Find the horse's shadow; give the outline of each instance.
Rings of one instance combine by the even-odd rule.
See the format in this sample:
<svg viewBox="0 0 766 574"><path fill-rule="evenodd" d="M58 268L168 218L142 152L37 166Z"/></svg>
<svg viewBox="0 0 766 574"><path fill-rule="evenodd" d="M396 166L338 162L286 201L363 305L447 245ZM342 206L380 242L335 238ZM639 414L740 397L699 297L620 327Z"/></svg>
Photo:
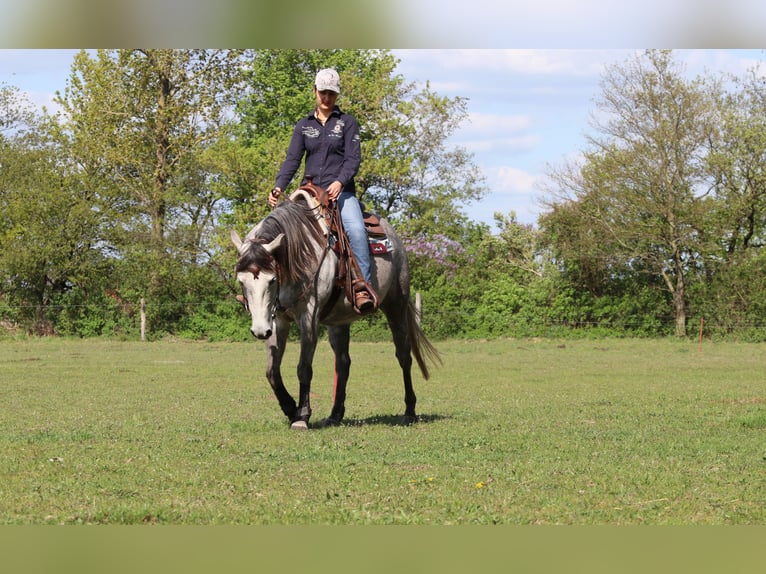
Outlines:
<svg viewBox="0 0 766 574"><path fill-rule="evenodd" d="M405 422L404 417L400 414L389 414L387 415L376 415L364 418L348 418L344 419L340 426L382 426L399 427L414 426L431 423L450 418L447 416L435 414L417 415L417 420L411 423ZM320 428L330 428L328 427L317 427Z"/></svg>

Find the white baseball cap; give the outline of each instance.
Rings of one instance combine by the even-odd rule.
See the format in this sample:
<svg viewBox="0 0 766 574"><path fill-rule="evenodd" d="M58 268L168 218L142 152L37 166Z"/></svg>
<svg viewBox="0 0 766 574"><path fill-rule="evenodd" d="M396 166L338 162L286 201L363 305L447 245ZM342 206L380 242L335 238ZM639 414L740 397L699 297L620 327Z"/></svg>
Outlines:
<svg viewBox="0 0 766 574"><path fill-rule="evenodd" d="M337 71L331 68L319 70L316 76L315 85L317 91L324 91L328 90L336 93L340 93L340 79Z"/></svg>

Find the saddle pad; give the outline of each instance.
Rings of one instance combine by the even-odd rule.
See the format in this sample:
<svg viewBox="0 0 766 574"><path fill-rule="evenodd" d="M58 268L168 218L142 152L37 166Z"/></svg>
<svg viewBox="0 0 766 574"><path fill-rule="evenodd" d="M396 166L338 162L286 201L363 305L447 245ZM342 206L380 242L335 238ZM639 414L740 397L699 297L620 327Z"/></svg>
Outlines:
<svg viewBox="0 0 766 574"><path fill-rule="evenodd" d="M392 251L393 247L388 237L369 237L368 239L370 251L373 255L381 255L386 254Z"/></svg>

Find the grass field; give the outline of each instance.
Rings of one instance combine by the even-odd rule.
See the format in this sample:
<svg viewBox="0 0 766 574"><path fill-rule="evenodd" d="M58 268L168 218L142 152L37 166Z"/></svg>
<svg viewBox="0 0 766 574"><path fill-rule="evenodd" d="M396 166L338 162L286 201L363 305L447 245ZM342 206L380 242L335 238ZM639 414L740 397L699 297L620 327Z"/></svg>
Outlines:
<svg viewBox="0 0 766 574"><path fill-rule="evenodd" d="M408 427L397 424L403 411L403 392L392 344L352 343L352 374L346 406L346 424L338 428L290 431L265 379L262 343L73 341L54 338L0 341L0 523L5 524L530 524L765 524L766 518L766 351L765 345L705 342L700 351L695 343L666 340L527 340L438 342L444 361L427 382L416 376L420 422ZM317 351L312 403L316 423L329 413L332 396L332 355L326 340ZM284 369L294 393L297 345L290 345Z"/></svg>

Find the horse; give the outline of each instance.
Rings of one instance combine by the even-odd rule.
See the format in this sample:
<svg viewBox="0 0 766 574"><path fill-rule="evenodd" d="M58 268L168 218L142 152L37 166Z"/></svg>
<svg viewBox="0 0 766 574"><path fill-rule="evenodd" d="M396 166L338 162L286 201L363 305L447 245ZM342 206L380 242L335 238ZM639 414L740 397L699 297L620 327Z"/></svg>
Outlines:
<svg viewBox="0 0 766 574"><path fill-rule="evenodd" d="M351 323L360 318L338 284L339 257L331 247L333 234L327 226L317 204L297 191L277 206L242 239L231 229L231 240L239 252L235 270L242 292L237 298L251 315L251 335L265 341L267 356L266 377L292 429L308 429L311 415L310 390L313 374L312 365L321 325L326 326L329 342L334 354L334 397L331 412L320 426L336 426L341 424L345 413L346 390L351 364L349 349ZM438 352L422 331L410 296L409 269L405 248L388 221L381 217L380 222L388 241L386 249L371 249L371 284L377 294L379 309L384 313L391 331L396 356L403 375L405 411L401 423L411 424L417 421L416 400L411 372L413 356L424 378L430 378L427 362L441 362ZM299 395L297 403L284 385L281 368L291 322L297 323L300 334L300 353L297 368Z"/></svg>

